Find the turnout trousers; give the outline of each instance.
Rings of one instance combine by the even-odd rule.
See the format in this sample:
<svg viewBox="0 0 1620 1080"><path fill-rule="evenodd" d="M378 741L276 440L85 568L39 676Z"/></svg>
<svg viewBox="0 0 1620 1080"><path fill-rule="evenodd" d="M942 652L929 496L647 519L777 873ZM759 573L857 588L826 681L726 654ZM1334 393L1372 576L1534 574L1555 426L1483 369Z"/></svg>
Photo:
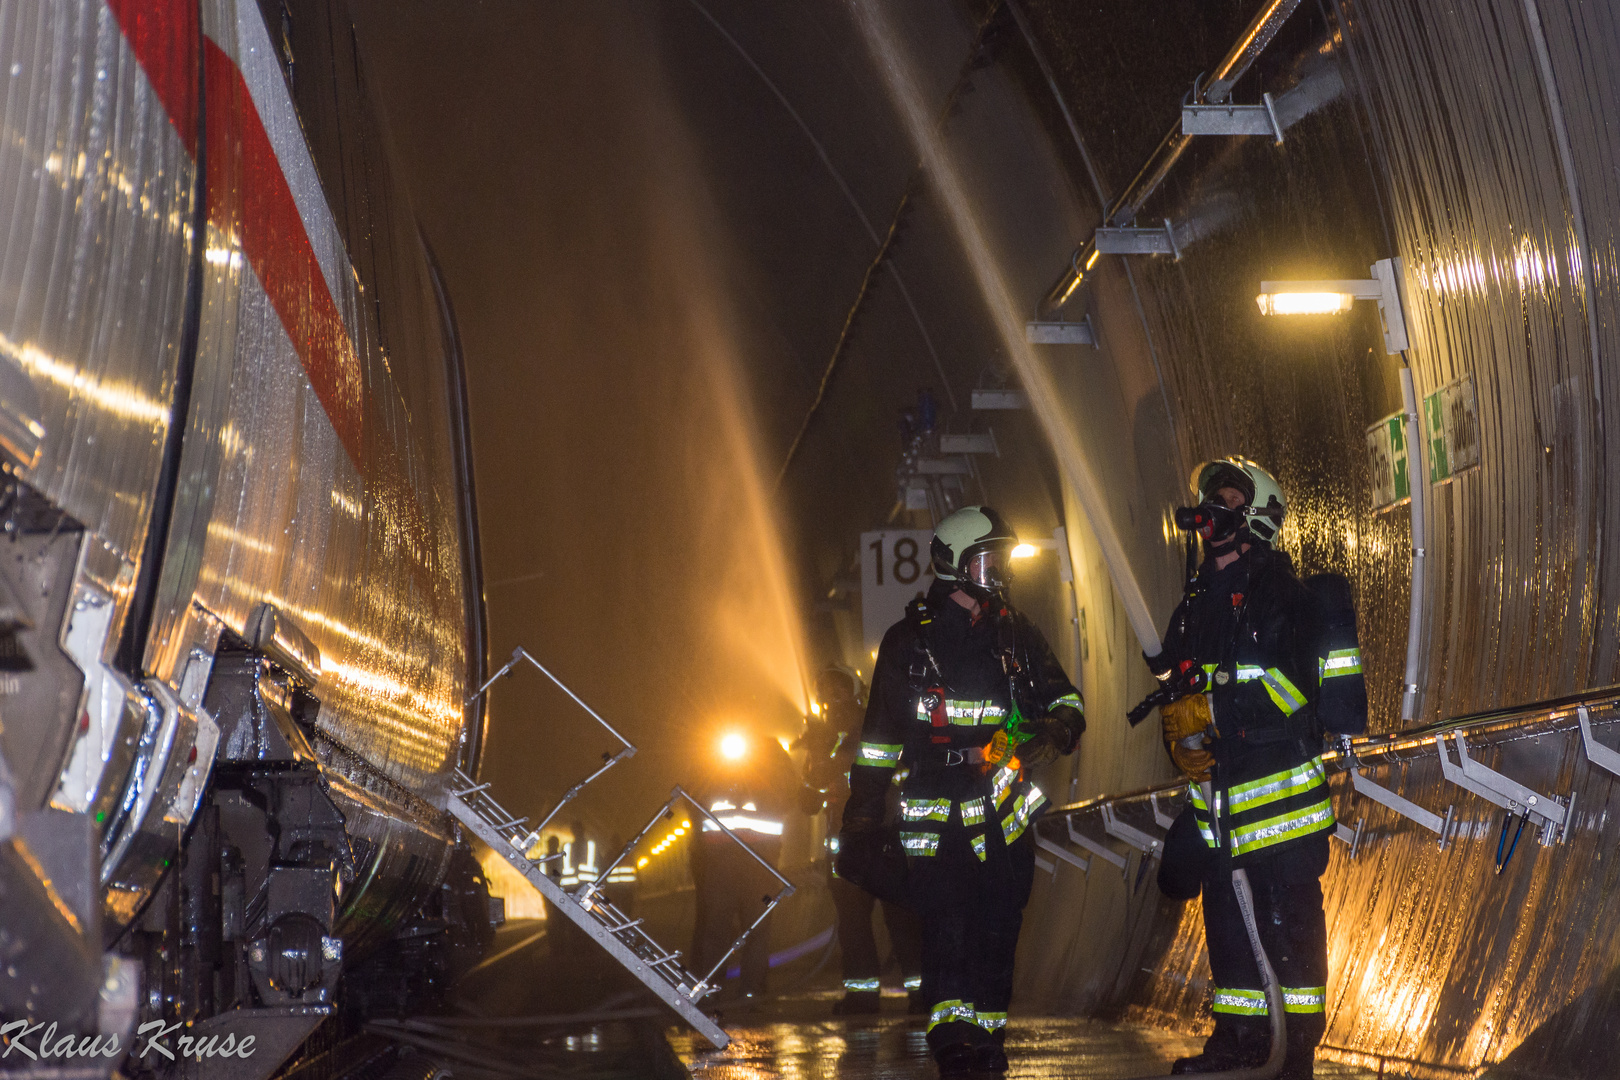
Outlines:
<svg viewBox="0 0 1620 1080"><path fill-rule="evenodd" d="M829 889L835 908L845 991L853 993L880 991L882 962L873 928L875 908L881 906L893 953L900 966L907 990L916 990L921 971L920 956L920 930L916 916L904 906L881 901L865 890L834 875L829 875Z"/></svg>
<svg viewBox="0 0 1620 1080"><path fill-rule="evenodd" d="M1285 1003L1288 1043L1284 1077L1309 1076L1315 1048L1324 1035L1327 970L1327 937L1320 879L1328 864L1331 833L1323 831L1283 848L1278 854L1245 861L1261 942L1281 985ZM1217 1028L1207 1049L1255 1051L1263 1059L1270 1042L1268 1007L1262 980L1232 884L1230 861L1214 857L1207 859L1203 892L1205 935L1215 992L1213 1010Z"/></svg>
<svg viewBox="0 0 1620 1080"><path fill-rule="evenodd" d="M934 856L908 856L908 872L913 903L922 927L922 991L931 1008L926 1042L937 1057L946 1047L999 1047L1004 1041L1017 941L1033 881L1034 851L1032 833L1026 831L1008 847L996 828L972 830L988 839L982 859L975 851L966 828L946 827Z"/></svg>

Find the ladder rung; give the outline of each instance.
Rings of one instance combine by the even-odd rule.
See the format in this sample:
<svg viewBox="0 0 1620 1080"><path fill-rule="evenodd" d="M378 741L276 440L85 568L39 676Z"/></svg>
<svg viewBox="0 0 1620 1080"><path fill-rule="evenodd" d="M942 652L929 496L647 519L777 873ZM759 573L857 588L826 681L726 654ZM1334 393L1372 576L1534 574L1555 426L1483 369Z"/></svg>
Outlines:
<svg viewBox="0 0 1620 1080"><path fill-rule="evenodd" d="M485 791L491 786L491 782L486 782L452 793L459 797L464 798L468 795Z"/></svg>

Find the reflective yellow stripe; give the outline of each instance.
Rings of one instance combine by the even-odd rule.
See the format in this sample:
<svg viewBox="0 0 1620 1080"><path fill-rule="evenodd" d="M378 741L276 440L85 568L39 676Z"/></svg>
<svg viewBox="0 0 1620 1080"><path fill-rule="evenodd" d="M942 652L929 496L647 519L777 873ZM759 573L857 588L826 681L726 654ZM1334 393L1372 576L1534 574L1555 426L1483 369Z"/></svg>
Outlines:
<svg viewBox="0 0 1620 1080"><path fill-rule="evenodd" d="M971 839L972 848L978 859L982 863L986 861L987 855L985 834L975 834Z"/></svg>
<svg viewBox="0 0 1620 1080"><path fill-rule="evenodd" d="M1312 787L1325 782L1325 765L1319 755L1311 761L1289 770L1284 770L1256 780L1233 786L1230 790L1230 805L1232 813L1244 812L1308 790Z"/></svg>
<svg viewBox="0 0 1620 1080"><path fill-rule="evenodd" d="M1268 1003L1264 991L1220 988L1216 992L1212 1011L1229 1014L1263 1016L1269 1015ZM1289 1013L1320 1013L1325 1011L1326 993L1324 987L1292 988L1282 987L1282 993L1285 1011Z"/></svg>
<svg viewBox="0 0 1620 1080"><path fill-rule="evenodd" d="M1321 679L1333 677L1362 674L1361 657L1357 648L1330 651L1326 658L1319 660Z"/></svg>
<svg viewBox="0 0 1620 1080"><path fill-rule="evenodd" d="M1204 798L1201 785L1194 783L1188 783L1188 789L1189 797L1195 807L1208 813L1209 808Z"/></svg>
<svg viewBox="0 0 1620 1080"><path fill-rule="evenodd" d="M1265 669L1251 665L1241 665L1236 668L1236 681L1240 683L1263 679L1266 673Z"/></svg>
<svg viewBox="0 0 1620 1080"><path fill-rule="evenodd" d="M1282 987L1283 999L1286 1013L1320 1013L1325 1011L1326 991L1325 987L1296 988Z"/></svg>
<svg viewBox="0 0 1620 1080"><path fill-rule="evenodd" d="M992 784L991 797L994 808L999 810L1017 776L1017 772L1004 766L992 777Z"/></svg>
<svg viewBox="0 0 1620 1080"><path fill-rule="evenodd" d="M901 831L900 836L903 848L908 855L927 857L937 854L940 836L936 833L924 832L913 832Z"/></svg>
<svg viewBox="0 0 1620 1080"><path fill-rule="evenodd" d="M1306 704L1305 698L1286 676L1278 669L1274 667L1266 670L1263 679L1268 693L1272 700L1285 715L1291 715Z"/></svg>
<svg viewBox="0 0 1620 1080"><path fill-rule="evenodd" d="M1002 829L1005 843L1009 845L1018 838L1027 827L1036 812L1047 800L1038 787L1031 785L1029 789L1015 800L1010 812L1002 821Z"/></svg>
<svg viewBox="0 0 1620 1080"><path fill-rule="evenodd" d="M1316 804L1252 824L1234 827L1231 836L1233 855L1240 855L1308 835L1333 826L1334 818L1330 800L1324 799Z"/></svg>
<svg viewBox="0 0 1620 1080"><path fill-rule="evenodd" d="M988 1031L993 1031L1005 1027L1008 1015L1004 1012L988 1012L978 1011L976 1015L976 1021L978 1025Z"/></svg>
<svg viewBox="0 0 1620 1080"><path fill-rule="evenodd" d="M958 1022L974 1023L976 1019L976 1011L971 1003L966 1003L958 999L953 999L937 1003L931 1012L927 1031L931 1031L936 1026L943 1023Z"/></svg>
<svg viewBox="0 0 1620 1080"><path fill-rule="evenodd" d="M991 700L946 699L942 704L947 722L952 725L969 727L981 724L1001 725L1007 713L1007 709ZM918 719L930 722L932 718L920 697L917 706Z"/></svg>
<svg viewBox="0 0 1620 1080"><path fill-rule="evenodd" d="M973 825L982 824L985 819L985 798L981 796L973 799L964 801L960 804L962 823L966 825Z"/></svg>
<svg viewBox="0 0 1620 1080"><path fill-rule="evenodd" d="M862 741L858 749L857 764L880 766L893 766L897 764L902 754L903 744L880 744Z"/></svg>
<svg viewBox="0 0 1620 1080"><path fill-rule="evenodd" d="M910 990L916 990L920 988L922 980L920 975L916 975L906 977L903 984L905 989Z"/></svg>
<svg viewBox="0 0 1620 1080"><path fill-rule="evenodd" d="M1072 692L1061 696L1048 704L1048 710L1061 706L1068 706L1083 712L1084 708L1082 700L1077 692Z"/></svg>
<svg viewBox="0 0 1620 1080"><path fill-rule="evenodd" d="M902 799L901 808L902 818L907 821L932 820L944 822L948 819L951 807L951 800L945 798L928 800L924 799Z"/></svg>
<svg viewBox="0 0 1620 1080"><path fill-rule="evenodd" d="M877 977L869 979L844 979L843 984L846 992L859 993L876 992L880 991L880 981Z"/></svg>
<svg viewBox="0 0 1620 1080"><path fill-rule="evenodd" d="M1220 1013L1263 1016L1269 1014L1265 992L1256 990L1218 988L1215 993L1212 1011Z"/></svg>

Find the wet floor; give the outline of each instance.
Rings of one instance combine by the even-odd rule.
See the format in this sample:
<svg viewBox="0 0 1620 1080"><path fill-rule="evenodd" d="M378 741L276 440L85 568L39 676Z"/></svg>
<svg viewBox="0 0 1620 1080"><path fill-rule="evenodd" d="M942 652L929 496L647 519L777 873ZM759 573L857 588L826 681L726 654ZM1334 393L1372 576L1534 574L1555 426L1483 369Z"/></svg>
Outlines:
<svg viewBox="0 0 1620 1080"><path fill-rule="evenodd" d="M884 1016L840 1018L828 1015L837 992L782 997L748 1013L724 1016L723 1023L734 1040L725 1051L714 1051L702 1037L687 1029L669 1031L668 1039L694 1080L761 1080L768 1077L801 1080L929 1080L936 1076L925 1042L926 1017L904 1015L905 999L886 999ZM1015 1014L1009 1019L1007 1048L1011 1066L1009 1080L1105 1080L1165 1074L1174 1058L1198 1052L1203 1039L1150 1028L1067 1017L1022 1017ZM1318 1080L1371 1080L1377 1073L1332 1062L1317 1063Z"/></svg>

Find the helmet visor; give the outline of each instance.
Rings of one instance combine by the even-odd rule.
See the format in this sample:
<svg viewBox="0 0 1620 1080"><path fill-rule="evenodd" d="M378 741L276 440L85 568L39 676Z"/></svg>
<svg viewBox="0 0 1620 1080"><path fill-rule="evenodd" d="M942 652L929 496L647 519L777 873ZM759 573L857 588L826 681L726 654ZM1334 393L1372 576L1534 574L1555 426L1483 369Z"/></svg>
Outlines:
<svg viewBox="0 0 1620 1080"><path fill-rule="evenodd" d="M967 580L983 589L990 591L996 591L1006 588L1011 582L1014 576L1012 569L1010 548L998 547L976 553L969 558L965 569Z"/></svg>

